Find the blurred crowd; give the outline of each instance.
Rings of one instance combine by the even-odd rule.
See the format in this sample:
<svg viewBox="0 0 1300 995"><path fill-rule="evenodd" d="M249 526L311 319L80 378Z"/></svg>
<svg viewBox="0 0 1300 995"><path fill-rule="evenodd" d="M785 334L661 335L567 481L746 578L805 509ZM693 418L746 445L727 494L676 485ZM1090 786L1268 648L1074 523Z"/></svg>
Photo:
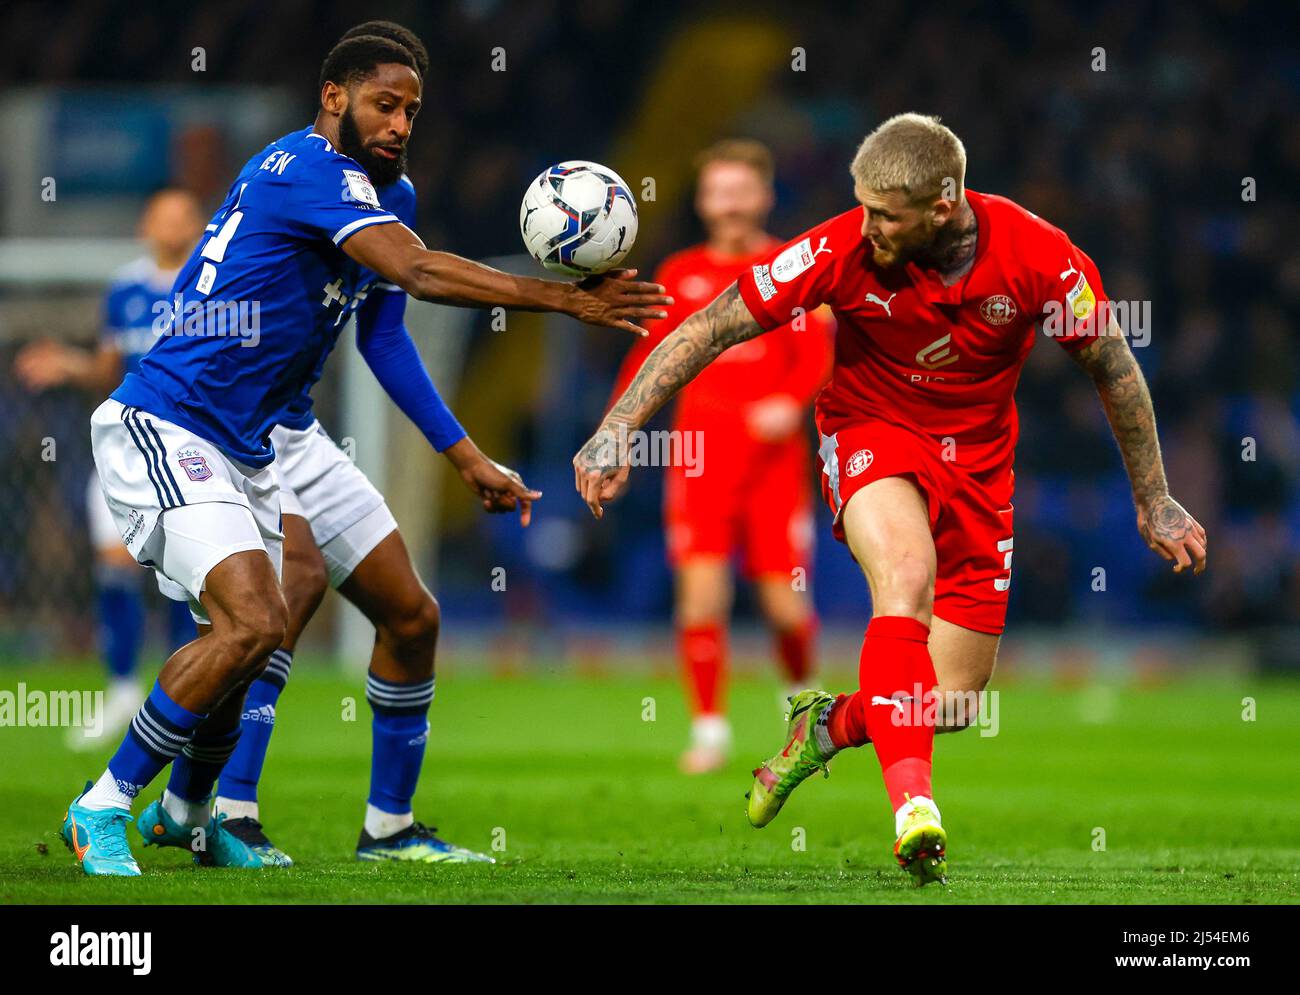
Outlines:
<svg viewBox="0 0 1300 995"><path fill-rule="evenodd" d="M907 109L939 114L967 144L971 188L1008 195L1067 231L1097 262L1111 298L1150 302L1149 340L1136 351L1153 389L1173 492L1209 529L1211 570L1193 583L1171 576L1137 538L1126 481L1091 386L1058 349L1038 346L1019 388L1021 418L1012 621L1155 621L1227 629L1300 622L1300 253L1294 234L1300 227L1300 16L1295 5L1238 2L1166 3L1119 0L930 5L914 2L771 4L493 2L353 4L230 0L144 9L110 0L78 0L58 7L20 0L8 4L0 46L0 83L193 82L192 47L205 48L205 81L298 87L310 118L320 57L336 36L362 16L398 19L423 35L433 61L409 168L421 196L420 230L428 244L479 257L518 253L517 202L524 182L555 158L601 158L635 122L628 115L666 42L709 11L774 22L807 56L799 71L783 62L727 130L765 140L776 155L779 197L772 230L787 237L853 205L847 165L861 137L882 119ZM603 603L654 616L668 605L655 485L647 485L599 538L551 533L574 547L563 582L523 585L522 613ZM567 466L552 466L552 452L574 451L598 416L625 344L591 334L575 364L583 379L567 391L540 391L529 418L534 426L565 425L572 438L539 440L549 427L520 430L519 460L560 504ZM823 529L815 579L825 611L856 619L864 599L851 561ZM452 554L492 545L496 559L545 577L545 555L531 555L500 522L478 522L446 541ZM700 238L688 198L666 205L650 250L659 255ZM498 47L505 53L506 72L481 71ZM1106 568L1105 593L1096 589L1097 566ZM228 150L232 170L248 151Z"/></svg>

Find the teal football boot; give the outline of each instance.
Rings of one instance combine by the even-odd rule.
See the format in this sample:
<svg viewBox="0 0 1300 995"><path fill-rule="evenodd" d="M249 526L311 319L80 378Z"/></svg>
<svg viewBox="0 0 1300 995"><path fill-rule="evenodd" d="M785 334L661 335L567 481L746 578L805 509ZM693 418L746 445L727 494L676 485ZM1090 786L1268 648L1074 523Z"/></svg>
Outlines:
<svg viewBox="0 0 1300 995"><path fill-rule="evenodd" d="M67 808L60 832L61 837L70 851L76 856L85 874L93 876L141 876L141 871L129 848L126 829L131 819L130 811L122 809L91 810L76 803L93 785L88 781L83 792Z"/></svg>
<svg viewBox="0 0 1300 995"><path fill-rule="evenodd" d="M227 818L223 827L261 857L264 866L285 867L293 866L293 861L290 856L271 842L265 833L260 821L251 817Z"/></svg>
<svg viewBox="0 0 1300 995"><path fill-rule="evenodd" d="M150 804L136 820L136 825L147 846L174 846L191 851L196 865L209 867L263 868L263 858L224 827L225 815L221 814L211 820L198 836L198 828L180 825L169 815L159 800Z"/></svg>

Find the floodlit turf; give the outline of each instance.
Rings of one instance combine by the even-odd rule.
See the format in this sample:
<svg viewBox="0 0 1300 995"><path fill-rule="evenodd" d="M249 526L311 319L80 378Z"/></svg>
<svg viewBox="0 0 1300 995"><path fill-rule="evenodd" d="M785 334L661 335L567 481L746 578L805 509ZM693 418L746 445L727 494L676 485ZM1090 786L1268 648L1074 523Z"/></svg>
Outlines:
<svg viewBox="0 0 1300 995"><path fill-rule="evenodd" d="M836 759L831 778L804 784L771 827L755 832L743 818L750 768L774 749L781 734L774 682L741 682L732 690L738 747L728 772L690 780L674 767L686 730L679 689L669 681L626 677L598 680L564 677L499 679L452 674L440 682L416 813L453 841L483 850L502 845L497 867L376 866L351 860L369 776L369 712L357 685L297 669L282 702L261 798L268 831L299 863L294 869L251 872L197 869L178 851L145 850L131 837L145 874L141 879L86 879L56 834L66 804L86 779L98 775L107 755L75 756L63 748L63 730L0 728L0 900L7 903L554 902L1293 903L1300 901L1300 769L1294 749L1300 721L1300 685L1250 680L1135 690L1012 684L1001 687L998 736L981 737L975 729L939 740L935 790L950 838L950 886L915 890L891 863L892 823L874 756L868 749ZM94 672L40 669L22 677L34 687L85 687ZM20 667L0 668L0 690L16 690ZM1258 721L1242 721L1242 698L1256 698ZM356 721L341 720L346 696L356 696ZM653 698L656 720L643 720Z"/></svg>

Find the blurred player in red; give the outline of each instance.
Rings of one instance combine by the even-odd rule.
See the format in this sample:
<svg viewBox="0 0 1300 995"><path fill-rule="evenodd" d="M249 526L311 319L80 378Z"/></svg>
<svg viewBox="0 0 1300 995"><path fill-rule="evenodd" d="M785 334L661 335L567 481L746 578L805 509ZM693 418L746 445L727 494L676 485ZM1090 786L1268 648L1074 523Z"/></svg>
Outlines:
<svg viewBox="0 0 1300 995"><path fill-rule="evenodd" d="M733 346L679 394L672 430L696 434L699 466L677 460L666 472L664 513L667 549L675 576L675 618L680 654L693 714L690 746L680 760L685 773L705 773L724 766L731 740L724 699L727 666L727 627L733 599L732 559L738 557L743 574L753 582L760 610L774 632L778 657L787 683L796 691L809 686L816 622L808 586L812 546L811 452L805 428L810 404L830 374L832 325L826 315L809 313L765 337ZM695 206L708 240L667 258L654 277L677 302L625 358L610 403L621 394L652 350L687 317L706 305L781 242L764 228L774 202L772 155L764 145L753 140L731 139L718 142L698 156Z"/></svg>
<svg viewBox="0 0 1300 995"><path fill-rule="evenodd" d="M1019 423L1013 389L1040 327L1092 378L1131 482L1138 530L1149 547L1182 571L1202 572L1206 561L1206 531L1169 495L1149 391L1090 259L1060 230L1006 198L965 189L966 154L959 138L935 118L907 113L884 122L864 140L851 167L858 205L760 259L708 307L683 321L675 335L653 352L598 431L574 459L576 484L596 516L627 480L628 460L620 441L726 349L778 327L796 310L830 304L838 323L833 378L817 400L823 492L835 515L834 530L864 570L873 612L860 655L858 691L842 696L809 690L793 697L785 747L755 771L747 815L756 828L770 823L794 788L845 748L873 743L895 818L895 858L922 885L946 874L946 834L930 790L935 729L960 729L974 719L979 696L993 672L1011 582L1013 458Z"/></svg>

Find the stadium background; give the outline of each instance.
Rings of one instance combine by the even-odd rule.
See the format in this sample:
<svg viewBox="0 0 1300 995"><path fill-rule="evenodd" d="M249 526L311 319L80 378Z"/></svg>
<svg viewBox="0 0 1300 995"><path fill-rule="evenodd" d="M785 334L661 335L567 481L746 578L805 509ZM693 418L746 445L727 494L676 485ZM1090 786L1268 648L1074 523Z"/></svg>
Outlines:
<svg viewBox="0 0 1300 995"><path fill-rule="evenodd" d="M33 397L12 379L13 353L36 335L93 342L104 276L136 251L128 240L144 196L166 182L186 186L214 207L239 164L268 140L313 118L317 69L334 38L362 17L393 17L424 37L434 63L410 149L410 174L420 194L419 232L429 245L534 273L521 251L516 212L525 183L551 161L584 157L610 163L636 188L654 178L632 262L647 274L664 255L701 237L690 208L690 157L721 135L751 135L771 144L778 163L778 206L770 228L786 238L852 204L847 165L857 141L880 120L904 109L938 113L967 143L971 187L1009 195L1066 230L1097 261L1112 297L1152 301L1152 341L1137 354L1152 384L1173 491L1211 533L1211 570L1196 580L1175 576L1139 542L1122 467L1090 385L1057 348L1037 347L1018 390L1022 418L1010 630L1001 666L1166 674L1184 668L1300 667L1300 345L1294 322L1300 300L1300 66L1295 8L1249 3L964 3L946 10L895 0L858 5L563 3L259 3L211 0L195 7L81 0L60 5L7 3L0 52L0 476L0 661L65 660L93 653L92 580L83 505L90 458L85 419L98 399L65 389ZM527 532L511 517L486 517L346 354L316 392L323 422L381 482L444 610L445 661L512 672L540 660L584 671L646 663L671 669L670 585L659 522L660 474L642 468L628 497L597 527L573 492L569 460L596 422L628 338L558 320L518 314L496 332L485 317L412 304L408 311L440 388L481 447L547 493ZM832 670L851 670L868 606L863 581L842 547L830 540L823 513L811 586L826 624L823 656ZM333 596L306 637L304 658L365 665ZM767 643L741 635L738 665L766 664ZM738 613L742 633L754 616L742 590ZM57 179L55 200L41 198L43 177ZM1106 569L1105 591L1094 590L1095 567ZM1258 197L1242 199L1247 176Z"/></svg>

